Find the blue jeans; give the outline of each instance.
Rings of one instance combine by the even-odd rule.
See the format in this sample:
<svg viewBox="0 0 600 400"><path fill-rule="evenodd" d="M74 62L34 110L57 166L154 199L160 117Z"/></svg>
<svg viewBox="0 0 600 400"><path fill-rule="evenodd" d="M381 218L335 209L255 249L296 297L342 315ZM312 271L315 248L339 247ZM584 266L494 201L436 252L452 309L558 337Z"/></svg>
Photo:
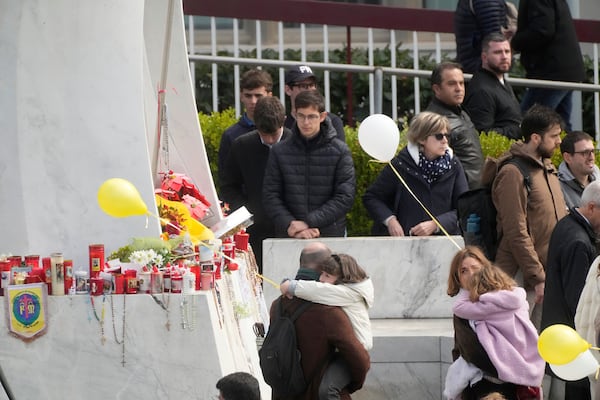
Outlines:
<svg viewBox="0 0 600 400"><path fill-rule="evenodd" d="M570 119L572 108L572 91L568 90L540 88L528 88L521 102L521 109L524 114L532 105L537 103L554 109L562 118L564 122L566 131L571 132L571 123Z"/></svg>

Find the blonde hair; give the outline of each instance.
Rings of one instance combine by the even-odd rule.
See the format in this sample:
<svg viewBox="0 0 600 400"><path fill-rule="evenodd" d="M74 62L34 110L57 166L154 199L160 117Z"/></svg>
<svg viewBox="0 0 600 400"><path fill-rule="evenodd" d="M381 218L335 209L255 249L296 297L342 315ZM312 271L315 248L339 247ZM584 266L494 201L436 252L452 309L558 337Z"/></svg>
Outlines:
<svg viewBox="0 0 600 400"><path fill-rule="evenodd" d="M336 284L341 283L355 283L363 281L367 278L366 272L359 266L357 262L352 256L345 254L332 254L330 257L322 262L320 266L322 271L338 277Z"/></svg>
<svg viewBox="0 0 600 400"><path fill-rule="evenodd" d="M470 300L474 302L479 300L480 295L490 292L500 290L511 290L516 286L516 282L503 271L499 268L492 264L488 266L482 267L481 270L474 272L468 283L469 295Z"/></svg>
<svg viewBox="0 0 600 400"><path fill-rule="evenodd" d="M451 262L449 274L447 294L452 297L459 293L461 286L459 276L459 270L461 265L466 258L472 258L478 261L482 266L484 268L491 265L491 261L487 258L479 247L469 245L457 252Z"/></svg>
<svg viewBox="0 0 600 400"><path fill-rule="evenodd" d="M446 117L436 113L424 111L418 114L411 120L407 134L408 141L414 144L420 144L420 142L425 140L429 136L436 133L446 132L446 133L450 131L450 126L449 121Z"/></svg>

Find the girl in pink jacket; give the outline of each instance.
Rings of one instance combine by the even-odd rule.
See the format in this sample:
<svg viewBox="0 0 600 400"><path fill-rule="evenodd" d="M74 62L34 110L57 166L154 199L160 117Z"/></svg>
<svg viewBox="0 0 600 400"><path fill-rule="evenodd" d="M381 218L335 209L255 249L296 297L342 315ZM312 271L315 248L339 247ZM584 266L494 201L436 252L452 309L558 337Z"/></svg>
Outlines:
<svg viewBox="0 0 600 400"><path fill-rule="evenodd" d="M453 308L454 315L468 321L471 328L475 331L477 338L496 370L498 380L511 383L517 386L517 398L541 398L541 385L544 373L545 363L537 351L538 334L529 317L528 306L524 289L517 286L515 281L483 256L481 261L474 257L465 257L461 267L457 270L460 285ZM462 359L451 366L448 372L446 390L450 389L448 383L465 382L463 374L471 367L478 368ZM485 372L475 373L472 369L469 373L471 377L480 376L474 380L491 379ZM481 254L469 247L463 251ZM530 392L527 397L520 397L522 391ZM446 393L448 398L461 398L450 393ZM462 391L460 387L455 387L455 391ZM475 384L472 379L468 379L471 385Z"/></svg>

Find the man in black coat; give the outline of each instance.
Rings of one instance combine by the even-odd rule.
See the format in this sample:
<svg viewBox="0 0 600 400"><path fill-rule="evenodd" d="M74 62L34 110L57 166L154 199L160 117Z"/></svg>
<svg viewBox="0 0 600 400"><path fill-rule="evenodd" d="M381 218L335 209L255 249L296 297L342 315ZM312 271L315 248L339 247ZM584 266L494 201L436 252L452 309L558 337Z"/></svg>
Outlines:
<svg viewBox="0 0 600 400"><path fill-rule="evenodd" d="M285 110L278 97L262 97L257 103L253 113L257 129L241 136L233 142L223 170L221 182L221 199L229 204L231 211L244 205L253 215L254 223L248 228L249 240L256 258L260 273L262 273L262 241L267 238L275 236L274 227L263 206L262 197L263 180L271 146L290 137L292 132L282 126L285 118Z"/></svg>
<svg viewBox="0 0 600 400"><path fill-rule="evenodd" d="M585 73L582 56L572 17L566 0L521 0L519 5L518 26L517 32L511 42L514 50L521 53L521 62L525 69L527 78L575 82L582 82L585 78ZM529 88L522 100L521 105L523 112L530 108L535 103L545 105L556 110L565 122L567 131L571 130L570 120L572 105L572 91L563 89Z"/></svg>
<svg viewBox="0 0 600 400"><path fill-rule="evenodd" d="M222 134L219 147L218 158L218 172L219 184L221 184L222 177L225 166L232 143L240 136L256 129L254 121L254 110L259 99L272 95L272 90L273 84L272 79L268 72L258 69L252 69L247 71L241 76L240 85L240 100L244 106L245 112L236 123L227 128Z"/></svg>
<svg viewBox="0 0 600 400"><path fill-rule="evenodd" d="M466 90L466 95L464 106L477 130L486 132L493 131L513 139L520 139L522 135L520 127L522 117L519 104L509 83L504 79L504 75L510 70L512 63L512 56L510 44L506 38L500 33L493 33L484 38L481 56L482 60L482 68L475 73Z"/></svg>
<svg viewBox="0 0 600 400"><path fill-rule="evenodd" d="M273 146L270 154L263 185L263 198L265 210L274 223L277 237L305 239L320 237L340 237L346 234L346 215L353 205L355 193L355 172L351 153L347 145L336 137L336 132L327 116L323 96L316 90L300 92L295 99L296 121L290 139Z"/></svg>
<svg viewBox="0 0 600 400"><path fill-rule="evenodd" d="M296 122L295 113L295 99L298 94L304 91L311 90L316 90L318 85L317 78L310 67L306 65L297 65L286 71L285 78L285 94L290 97L291 109L285 120L284 125L287 129L292 129ZM345 141L345 135L343 122L340 117L332 113L328 113L328 116L334 129L336 130L338 139Z"/></svg>
<svg viewBox="0 0 600 400"><path fill-rule="evenodd" d="M476 188L480 185L480 175L483 164L483 156L478 132L471 121L470 117L462 107L465 94L464 76L459 64L451 62L442 62L434 68L430 79L434 96L426 111L430 111L447 117L450 124L450 146L463 166L470 190Z"/></svg>
<svg viewBox="0 0 600 400"><path fill-rule="evenodd" d="M514 32L506 28L507 17L507 6L504 0L459 0L456 9L454 16L454 29L457 53L457 62L461 64L464 72L474 74L481 66L481 54L483 38L489 34L495 32L504 32L506 38L510 39Z"/></svg>
<svg viewBox="0 0 600 400"><path fill-rule="evenodd" d="M585 283L589 268L597 255L596 245L596 239L600 229L600 182L594 181L587 186L582 195L580 207L571 209L571 212L557 223L550 240L546 269L546 277L541 325L541 329L556 324L565 324L575 329L574 320L578 302ZM582 380L573 382L565 382L565 399L574 399L581 400L590 399L589 382L587 378ZM553 387L562 382L552 382Z"/></svg>

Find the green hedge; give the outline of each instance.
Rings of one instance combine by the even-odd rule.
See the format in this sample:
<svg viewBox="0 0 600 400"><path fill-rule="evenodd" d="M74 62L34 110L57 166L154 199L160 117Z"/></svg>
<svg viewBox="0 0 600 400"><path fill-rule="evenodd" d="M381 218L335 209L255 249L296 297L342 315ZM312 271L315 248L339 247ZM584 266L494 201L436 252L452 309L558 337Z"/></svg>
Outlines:
<svg viewBox="0 0 600 400"><path fill-rule="evenodd" d="M363 151L358 141L358 129L345 126L346 142L351 150L356 171L357 191L354 204L348 216L348 236L369 236L371 229L372 221L368 216L362 202L362 196L367 188L375 179L385 164L372 162L370 157ZM218 182L217 175L217 165L219 144L222 133L225 129L236 122L234 109L229 109L222 112L214 112L210 114L199 113L199 118L205 145L214 182ZM508 149L512 141L504 136L492 132L480 136L484 156L497 157ZM553 157L553 162L557 165L563 160L558 150ZM400 148L406 144L406 128L401 133ZM600 162L600 158L597 158L597 163Z"/></svg>

